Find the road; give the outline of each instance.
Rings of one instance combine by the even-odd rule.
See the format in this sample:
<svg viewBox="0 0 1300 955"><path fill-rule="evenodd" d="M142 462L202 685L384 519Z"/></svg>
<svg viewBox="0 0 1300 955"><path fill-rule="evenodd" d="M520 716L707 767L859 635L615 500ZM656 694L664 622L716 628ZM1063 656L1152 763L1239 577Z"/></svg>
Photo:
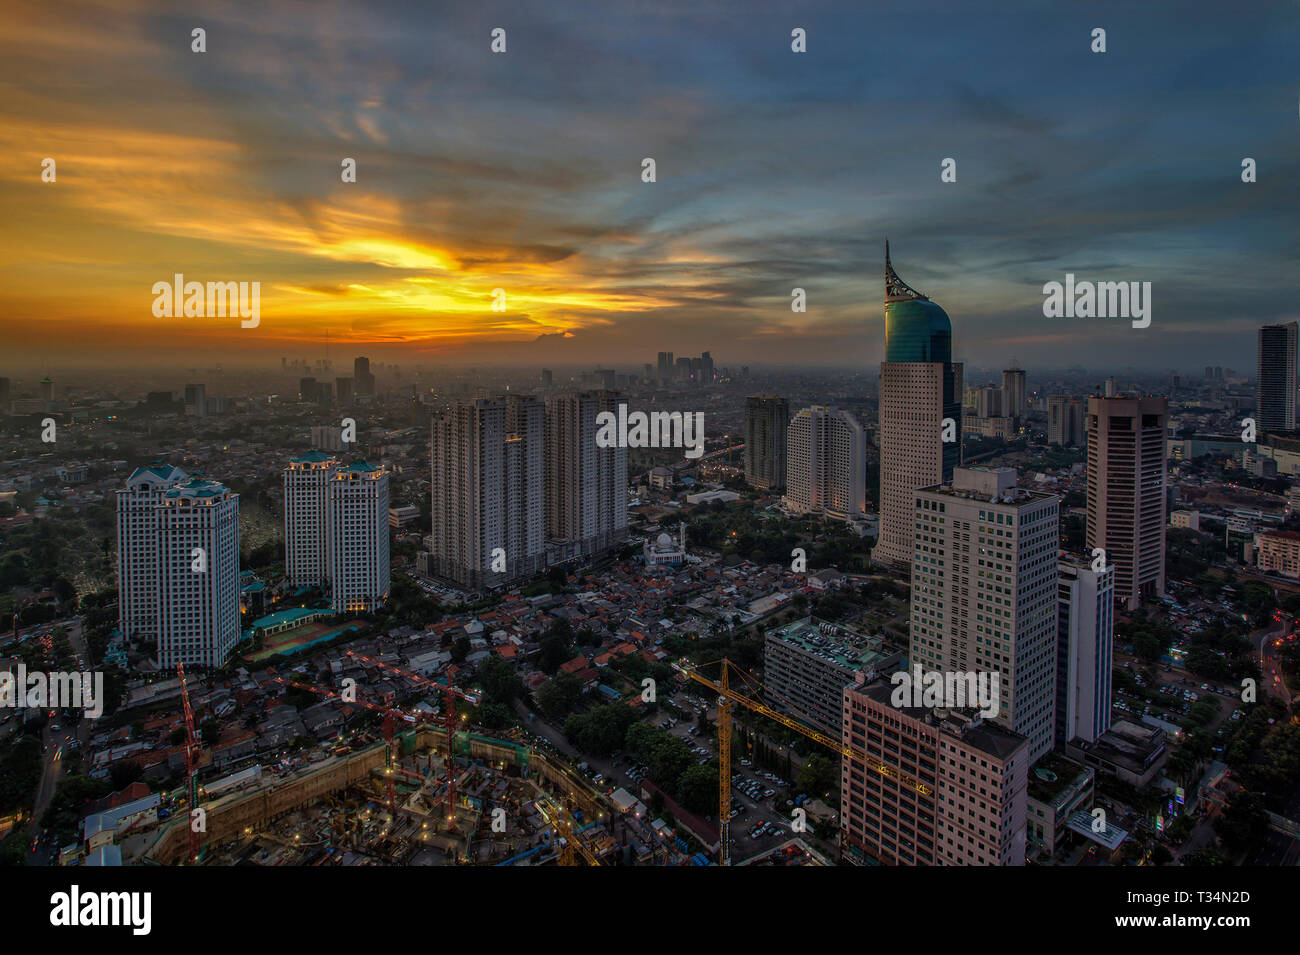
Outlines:
<svg viewBox="0 0 1300 955"><path fill-rule="evenodd" d="M1285 682L1282 669L1278 660L1274 640L1286 629L1280 624L1251 633L1250 639L1255 651L1259 654L1258 660L1265 685L1264 689L1284 703L1287 708L1288 718L1293 718L1292 703L1292 694Z"/></svg>
<svg viewBox="0 0 1300 955"><path fill-rule="evenodd" d="M29 840L40 840L33 851L28 852L26 861L28 865L54 865L59 847L50 843L41 827L41 820L55 794L73 740L83 753L90 735L91 720L84 718L78 721L74 729L62 724L56 712L52 711L42 732L43 756L42 774L38 785L32 818L28 826L27 835ZM83 617L56 623L67 630L69 643L73 654L81 660L83 669L91 670L91 663L85 638ZM60 730L51 729L55 723L60 723Z"/></svg>

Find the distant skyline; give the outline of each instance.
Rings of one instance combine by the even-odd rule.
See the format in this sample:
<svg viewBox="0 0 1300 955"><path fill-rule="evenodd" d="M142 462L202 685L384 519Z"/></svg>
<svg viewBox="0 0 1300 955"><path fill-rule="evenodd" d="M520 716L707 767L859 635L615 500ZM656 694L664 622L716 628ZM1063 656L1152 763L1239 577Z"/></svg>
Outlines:
<svg viewBox="0 0 1300 955"><path fill-rule="evenodd" d="M949 3L810 3L774 13L730 3L497 4L430 10L401 2L237 8L201 2L185 13L150 2L20 3L0 10L0 209L2 377L53 367L262 365L330 354L342 376L356 354L398 364L572 367L653 363L657 351L714 355L717 364L859 366L873 375L884 354L883 243L888 236L899 276L948 311L955 359L976 366L1194 368L1217 364L1253 376L1258 325L1300 319L1300 160L1296 156L1300 1L1156 6L1007 3L994 14ZM1152 282L1153 324L1139 331L1122 320L1044 318L1042 286L1069 273L1091 280ZM261 282L260 326L219 318L154 318L151 287L179 272L191 280ZM1108 53L1089 52L1092 28L1106 28ZM490 52L492 28L507 29L507 53ZM792 28L806 29L808 53L790 52ZM357 183L339 181L343 158L357 159ZM1259 182L1241 182L1242 158L1257 160ZM807 314L790 311L792 288L807 290ZM207 53L190 52L192 28L205 28ZM641 182L642 157L655 158L658 182ZM940 162L957 159L957 182L940 182ZM42 158L57 160L57 183L41 182ZM507 311L491 311L492 289L506 290Z"/></svg>

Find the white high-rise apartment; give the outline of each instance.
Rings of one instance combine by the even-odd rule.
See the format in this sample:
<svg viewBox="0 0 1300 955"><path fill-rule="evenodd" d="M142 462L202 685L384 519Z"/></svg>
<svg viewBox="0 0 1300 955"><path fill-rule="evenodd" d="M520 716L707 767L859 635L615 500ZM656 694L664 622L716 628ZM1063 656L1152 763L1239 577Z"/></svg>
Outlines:
<svg viewBox="0 0 1300 955"><path fill-rule="evenodd" d="M849 412L823 406L813 406L798 412L790 422L786 442L787 466L784 505L792 514L819 514L840 520L851 521L864 517L866 500L865 459L866 437L861 424Z"/></svg>
<svg viewBox="0 0 1300 955"><path fill-rule="evenodd" d="M323 585L329 579L326 512L326 486L338 462L336 457L319 451L311 451L307 455L293 459L283 473L286 579L294 587Z"/></svg>
<svg viewBox="0 0 1300 955"><path fill-rule="evenodd" d="M1055 733L1055 743L1059 748L1077 738L1093 742L1111 726L1113 639L1114 633L1114 568L1109 566L1094 572L1089 560L1062 554L1058 567L1058 628Z"/></svg>
<svg viewBox="0 0 1300 955"><path fill-rule="evenodd" d="M961 458L963 365L952 362L952 326L944 309L903 282L892 269L886 243L885 288L886 359L882 364L879 390L880 516L879 538L871 556L877 563L903 568L913 559L914 490L947 481Z"/></svg>
<svg viewBox="0 0 1300 955"><path fill-rule="evenodd" d="M1169 403L1165 397L1095 397L1089 397L1086 424L1088 441L1086 542L1089 550L1104 549L1107 563L1115 566L1115 597L1132 611L1144 600L1163 596L1165 576L1166 474L1166 423Z"/></svg>
<svg viewBox="0 0 1300 955"><path fill-rule="evenodd" d="M502 586L512 580L546 568L545 516L544 409L532 396L513 396L502 399L479 399L450 406L433 416L431 439L431 488L432 522L430 565L434 573L471 590Z"/></svg>
<svg viewBox="0 0 1300 955"><path fill-rule="evenodd" d="M135 470L128 479L126 488L117 492L118 568L119 594L119 628L124 637L157 640L159 620L158 508L166 491L186 480L186 473L172 466L157 463Z"/></svg>
<svg viewBox="0 0 1300 955"><path fill-rule="evenodd" d="M158 609L157 666L170 669L179 663L209 667L220 666L240 639L238 496L218 482L195 477L166 489L156 507L158 571Z"/></svg>
<svg viewBox="0 0 1300 955"><path fill-rule="evenodd" d="M1029 740L1031 760L1037 760L1053 746L1057 629L1058 497L1017 488L1014 469L955 468L952 482L915 491L911 613L910 661L929 671L999 674L1001 714L994 718Z"/></svg>
<svg viewBox="0 0 1300 955"><path fill-rule="evenodd" d="M621 400L614 392L602 391L548 397L545 408L545 499L546 537L552 542L568 544L574 556L590 557L604 552L625 541L627 532L627 450L623 447L599 448L596 443L597 415L602 412L616 413Z"/></svg>
<svg viewBox="0 0 1300 955"><path fill-rule="evenodd" d="M389 479L386 469L358 460L350 465L333 469L328 474L325 488L327 555L327 574L332 590L332 607L336 613L372 612L386 601L390 592L389 511Z"/></svg>

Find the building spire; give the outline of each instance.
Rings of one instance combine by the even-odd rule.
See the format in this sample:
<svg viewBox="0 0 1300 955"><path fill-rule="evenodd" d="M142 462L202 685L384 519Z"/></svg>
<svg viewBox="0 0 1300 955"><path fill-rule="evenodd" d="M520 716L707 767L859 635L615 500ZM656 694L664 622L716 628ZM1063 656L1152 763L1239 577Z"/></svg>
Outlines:
<svg viewBox="0 0 1300 955"><path fill-rule="evenodd" d="M885 285L886 303L918 300L929 301L927 297L909 286L898 277L891 264L888 240L886 238L885 249Z"/></svg>

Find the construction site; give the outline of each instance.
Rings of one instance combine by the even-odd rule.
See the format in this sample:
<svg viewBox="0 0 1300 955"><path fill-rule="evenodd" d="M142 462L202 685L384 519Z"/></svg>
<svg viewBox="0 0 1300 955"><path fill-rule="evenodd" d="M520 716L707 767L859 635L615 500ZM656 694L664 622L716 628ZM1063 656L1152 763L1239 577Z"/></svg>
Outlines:
<svg viewBox="0 0 1300 955"><path fill-rule="evenodd" d="M303 766L264 777L258 766L203 788L197 782L198 748L183 667L178 670L186 719L188 780L184 798L188 805L165 806L169 822L159 813L136 816L115 838L127 863L287 866L342 865L692 865L731 864L730 820L730 705L751 708L837 750L844 747L729 686L729 674L748 677L724 660L716 683L691 667L677 667L683 676L717 692L720 760L721 845L702 847L688 842L661 819L649 820L644 804L621 788L609 796L561 758L522 743L462 730L455 703L478 703L476 692L433 681L372 658L351 654L357 659L438 691L442 710L401 708L389 693L381 701L361 700L347 693L275 675L276 682L382 716L382 739L366 733L362 745L317 748ZM773 852L753 857L747 864L818 865L827 862L800 840L792 840ZM881 764L881 773L897 772Z"/></svg>
<svg viewBox="0 0 1300 955"><path fill-rule="evenodd" d="M344 756L330 757L265 786L227 796L201 806L207 831L199 834L196 864L237 865L456 865L616 864L616 851L635 842L635 820L614 819L603 795L578 775L527 747L470 733L456 733L454 758L448 761L444 734L438 727L419 727ZM184 817L160 830L140 862L181 865L189 861L190 833Z"/></svg>

